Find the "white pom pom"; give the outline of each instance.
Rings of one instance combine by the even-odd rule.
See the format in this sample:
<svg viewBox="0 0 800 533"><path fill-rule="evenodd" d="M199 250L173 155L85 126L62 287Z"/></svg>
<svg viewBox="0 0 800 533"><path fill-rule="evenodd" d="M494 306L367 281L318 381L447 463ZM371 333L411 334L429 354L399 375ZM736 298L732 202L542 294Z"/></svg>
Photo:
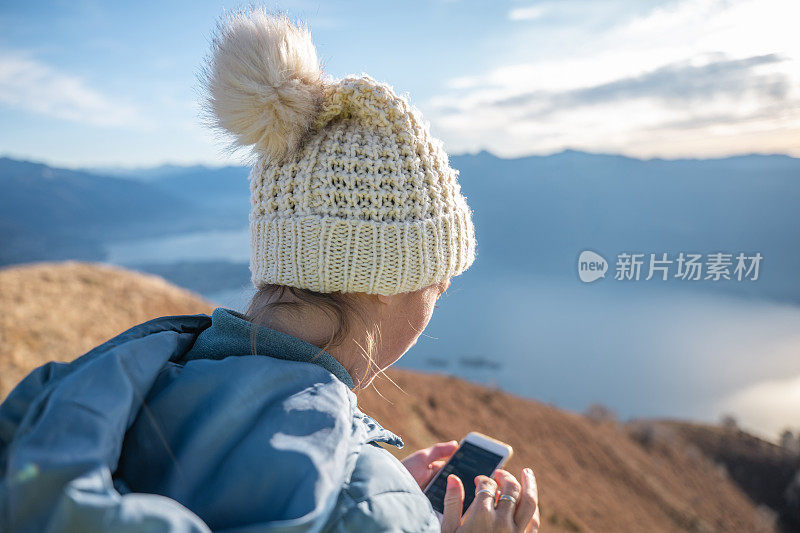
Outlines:
<svg viewBox="0 0 800 533"><path fill-rule="evenodd" d="M203 79L207 93L206 107L215 125L235 135L237 146L253 146L256 150L274 160L280 160L295 151L319 110L324 93L321 68L307 27L292 24L285 15L271 15L262 9L254 9L229 16L219 24Z"/></svg>

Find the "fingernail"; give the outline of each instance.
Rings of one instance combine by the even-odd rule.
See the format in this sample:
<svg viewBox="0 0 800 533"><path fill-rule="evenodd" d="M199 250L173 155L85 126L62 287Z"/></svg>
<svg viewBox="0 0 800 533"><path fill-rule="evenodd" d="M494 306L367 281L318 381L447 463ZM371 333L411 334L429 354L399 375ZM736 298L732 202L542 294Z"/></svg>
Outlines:
<svg viewBox="0 0 800 533"><path fill-rule="evenodd" d="M454 477L455 477L454 474L450 474L447 478L447 488L454 488L456 484Z"/></svg>

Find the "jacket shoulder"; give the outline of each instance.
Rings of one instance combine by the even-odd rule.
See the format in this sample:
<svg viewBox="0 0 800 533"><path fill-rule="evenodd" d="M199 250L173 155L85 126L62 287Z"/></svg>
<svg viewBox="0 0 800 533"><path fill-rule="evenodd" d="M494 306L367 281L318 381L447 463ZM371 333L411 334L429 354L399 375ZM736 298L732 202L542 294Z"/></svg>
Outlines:
<svg viewBox="0 0 800 533"><path fill-rule="evenodd" d="M208 315L176 315L161 317L136 325L103 343L70 363L49 363L30 373L0 406L0 521L0 530L36 531L45 529L44 524L57 518L63 495L77 494L91 484L86 472L97 472L101 479L109 478L116 465L125 432L141 408L143 398L166 363L180 356L196 337L196 332L209 324ZM10 504L14 501L29 501L30 505L21 507ZM109 487L102 485L110 499L116 496ZM30 476L31 467L38 474ZM93 484L89 491L97 491Z"/></svg>

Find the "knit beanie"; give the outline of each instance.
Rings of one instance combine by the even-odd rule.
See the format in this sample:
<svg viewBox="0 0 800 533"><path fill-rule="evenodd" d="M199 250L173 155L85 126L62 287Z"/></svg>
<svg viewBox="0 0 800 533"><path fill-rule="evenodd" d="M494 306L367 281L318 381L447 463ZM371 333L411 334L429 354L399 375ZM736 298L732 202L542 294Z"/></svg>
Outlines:
<svg viewBox="0 0 800 533"><path fill-rule="evenodd" d="M308 28L260 9L253 9L227 16L218 27L203 77L211 125L233 135L235 147L251 147L254 158L250 179L251 280L256 290L274 283L321 292L358 292L388 295L413 291L462 273L473 263L477 250L471 212L441 142L433 137L419 111L389 86L365 74L335 79L324 77Z"/></svg>

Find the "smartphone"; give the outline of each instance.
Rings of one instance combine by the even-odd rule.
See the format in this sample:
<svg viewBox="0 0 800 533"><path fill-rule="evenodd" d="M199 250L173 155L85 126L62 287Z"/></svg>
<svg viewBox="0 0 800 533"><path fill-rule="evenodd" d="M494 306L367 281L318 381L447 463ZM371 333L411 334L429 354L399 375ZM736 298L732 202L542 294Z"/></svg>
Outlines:
<svg viewBox="0 0 800 533"><path fill-rule="evenodd" d="M471 432L460 441L459 447L444 466L434 477L424 491L441 521L443 510L443 502L446 490L446 481L449 474L455 474L460 478L464 486L465 496L462 512L466 512L475 495L475 488L474 478L479 475L485 475L490 476L497 469L502 467L511 456L513 452L512 447L502 442L477 432Z"/></svg>

